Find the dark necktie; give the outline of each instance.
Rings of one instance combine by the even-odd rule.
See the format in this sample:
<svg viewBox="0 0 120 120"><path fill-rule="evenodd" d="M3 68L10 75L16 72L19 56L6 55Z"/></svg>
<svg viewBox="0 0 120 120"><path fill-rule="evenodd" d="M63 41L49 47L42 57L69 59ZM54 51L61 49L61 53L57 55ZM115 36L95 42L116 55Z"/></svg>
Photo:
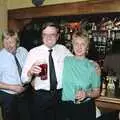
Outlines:
<svg viewBox="0 0 120 120"><path fill-rule="evenodd" d="M49 66L50 80L50 90L56 90L57 84L57 80L55 71L54 64L52 56L52 49L50 49L49 52Z"/></svg>
<svg viewBox="0 0 120 120"><path fill-rule="evenodd" d="M15 54L14 56L18 70L19 76L21 76L22 70L22 69L18 60Z"/></svg>

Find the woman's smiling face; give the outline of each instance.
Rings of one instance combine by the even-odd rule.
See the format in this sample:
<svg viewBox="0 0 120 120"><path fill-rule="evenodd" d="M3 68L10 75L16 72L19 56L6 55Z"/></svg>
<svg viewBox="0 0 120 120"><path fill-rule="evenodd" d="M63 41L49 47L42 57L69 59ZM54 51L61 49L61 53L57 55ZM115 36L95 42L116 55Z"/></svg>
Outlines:
<svg viewBox="0 0 120 120"><path fill-rule="evenodd" d="M87 40L85 40L81 37L77 36L79 37L76 37L73 41L73 49L76 56L85 56L88 48L88 42L85 41Z"/></svg>

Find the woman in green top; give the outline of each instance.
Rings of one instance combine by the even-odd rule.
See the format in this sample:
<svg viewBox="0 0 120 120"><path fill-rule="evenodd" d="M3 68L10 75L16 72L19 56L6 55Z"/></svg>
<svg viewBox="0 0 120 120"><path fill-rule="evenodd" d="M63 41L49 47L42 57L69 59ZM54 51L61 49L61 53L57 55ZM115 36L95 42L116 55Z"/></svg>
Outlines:
<svg viewBox="0 0 120 120"><path fill-rule="evenodd" d="M100 92L100 75L97 74L96 71L94 64L89 60L86 58L86 54L88 50L89 42L90 42L86 34L81 32L78 32L73 35L73 37L72 42L75 55L73 56L67 56L64 61L63 78L62 77L63 83L63 88L62 99L65 103L69 104L67 106L67 108L66 109L69 109L69 115L73 117L70 119L78 120L81 118L83 118L85 120L89 120L87 119L94 120L95 118L95 107L94 102L92 98L95 98L99 96ZM75 113L72 113L71 115L70 111L78 112L73 108L68 108L71 106L68 106L70 103L80 103L79 106L79 116L73 114ZM74 117L79 117L79 119ZM93 113L94 110L94 115ZM76 106L78 106L77 104ZM63 109L65 110L65 108Z"/></svg>

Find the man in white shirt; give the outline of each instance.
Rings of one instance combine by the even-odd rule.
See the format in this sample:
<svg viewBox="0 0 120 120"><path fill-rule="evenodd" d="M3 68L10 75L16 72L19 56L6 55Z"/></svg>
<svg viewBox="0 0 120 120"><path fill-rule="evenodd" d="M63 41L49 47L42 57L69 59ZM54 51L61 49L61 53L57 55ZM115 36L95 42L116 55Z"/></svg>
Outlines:
<svg viewBox="0 0 120 120"><path fill-rule="evenodd" d="M40 120L38 119L45 120L54 120L55 114L54 108L56 108L56 103L57 103L61 100L61 96L62 82L61 80L63 67L64 61L65 56L70 55L72 55L68 49L62 45L56 43L59 37L59 28L56 24L52 22L48 22L48 23L43 24L42 29L42 39L43 43L42 45L35 48L31 49L26 60L26 62L23 69L22 76L23 83L30 82L32 77L34 76L34 78L32 82L33 90L34 88L33 101L33 120ZM50 89L50 85L49 62L49 50L52 49L52 55L54 63L57 81L57 86L55 90L54 91ZM40 63L46 63L48 67L47 70L47 76L46 80L42 80L40 75L38 74L41 72L41 68L39 67Z"/></svg>
<svg viewBox="0 0 120 120"><path fill-rule="evenodd" d="M27 83L32 81L32 85L34 90L33 93L33 99L32 118L33 116L32 120L55 120L55 114L56 104L60 102L61 102L62 83L62 75L64 60L65 57L69 55L70 57L72 54L65 46L55 43L58 41L59 35L59 29L58 25L52 22L46 22L48 23L44 23L42 27L42 38L43 44L30 50L30 51L28 54L24 67L23 66L22 77L23 83ZM52 91L50 85L51 87L50 73L49 55L50 53L49 52L52 48L52 55L54 63L56 76L57 80L57 84L56 89L53 90ZM42 69L40 66L40 64L47 64L48 68L47 69L47 75L46 79L43 80L40 74L41 74Z"/></svg>
<svg viewBox="0 0 120 120"><path fill-rule="evenodd" d="M12 31L8 31L3 34L3 49L1 49L0 54L0 96L1 106L2 110L3 120L20 120L17 118L21 118L21 116L18 116L17 102L18 102L16 98L17 98L18 94L22 93L25 89L22 85L22 83L18 69L18 67L15 60L14 55L16 55L16 57L18 60L21 67L22 68L28 52L27 51L25 48L21 47L18 47L17 49L17 42L18 38L17 33L16 33Z"/></svg>

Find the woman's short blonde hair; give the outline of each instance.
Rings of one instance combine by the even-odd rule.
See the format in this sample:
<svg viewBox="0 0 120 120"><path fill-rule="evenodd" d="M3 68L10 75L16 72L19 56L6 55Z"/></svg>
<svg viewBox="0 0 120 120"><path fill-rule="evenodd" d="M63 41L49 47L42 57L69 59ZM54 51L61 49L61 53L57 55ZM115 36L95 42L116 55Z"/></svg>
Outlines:
<svg viewBox="0 0 120 120"><path fill-rule="evenodd" d="M90 40L88 36L88 33L85 31L78 31L74 33L73 32L72 39L72 44L74 44L74 42L77 38L81 38L85 41L88 46L89 46Z"/></svg>

